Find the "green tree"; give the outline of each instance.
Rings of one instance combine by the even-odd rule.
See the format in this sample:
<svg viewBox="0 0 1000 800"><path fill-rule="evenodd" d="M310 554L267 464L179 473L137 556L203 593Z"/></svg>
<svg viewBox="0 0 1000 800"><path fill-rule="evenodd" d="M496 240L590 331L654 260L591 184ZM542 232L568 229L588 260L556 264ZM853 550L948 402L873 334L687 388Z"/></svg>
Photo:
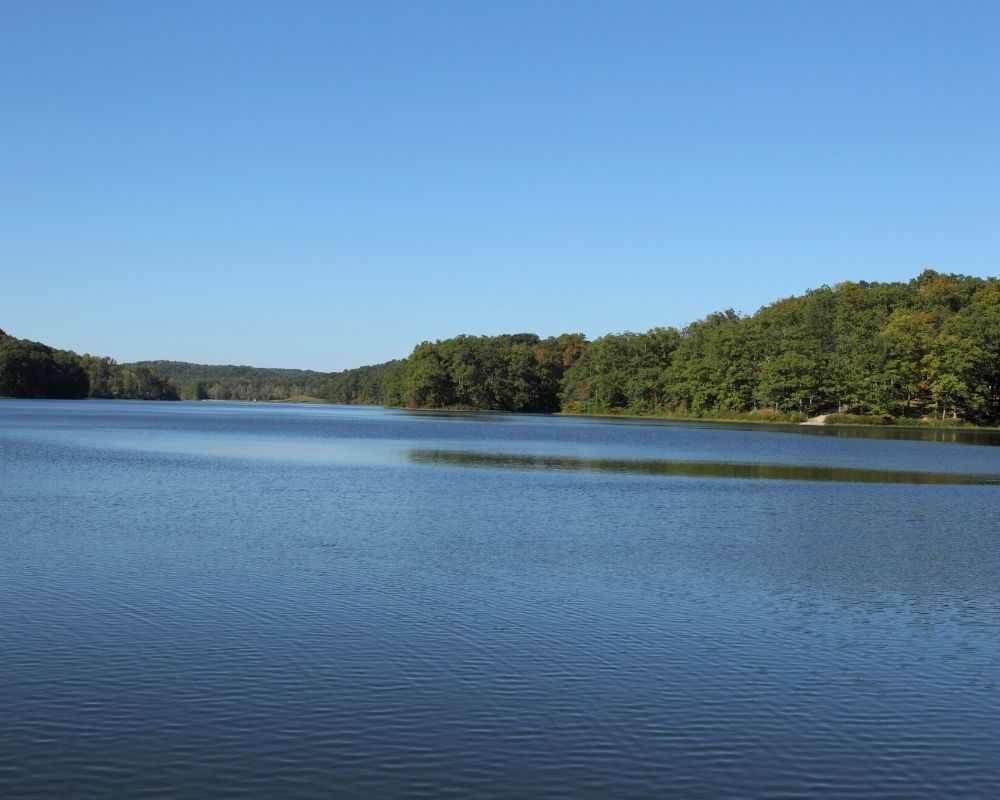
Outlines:
<svg viewBox="0 0 1000 800"><path fill-rule="evenodd" d="M0 341L0 395L29 398L81 398L86 396L89 388L88 378L75 354L54 349L40 343L4 336Z"/></svg>
<svg viewBox="0 0 1000 800"><path fill-rule="evenodd" d="M204 383L199 381L189 381L184 387L181 393L182 400L203 400L208 399L208 392Z"/></svg>

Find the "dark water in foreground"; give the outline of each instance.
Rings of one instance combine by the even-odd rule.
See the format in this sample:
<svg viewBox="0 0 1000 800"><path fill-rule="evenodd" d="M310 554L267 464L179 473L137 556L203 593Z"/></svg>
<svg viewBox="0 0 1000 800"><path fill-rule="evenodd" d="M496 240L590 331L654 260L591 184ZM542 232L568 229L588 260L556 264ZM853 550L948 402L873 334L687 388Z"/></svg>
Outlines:
<svg viewBox="0 0 1000 800"><path fill-rule="evenodd" d="M1000 797L1000 448L966 443L893 440L689 425L508 416L447 416L349 408L111 402L0 401L0 798L33 797L679 797Z"/></svg>

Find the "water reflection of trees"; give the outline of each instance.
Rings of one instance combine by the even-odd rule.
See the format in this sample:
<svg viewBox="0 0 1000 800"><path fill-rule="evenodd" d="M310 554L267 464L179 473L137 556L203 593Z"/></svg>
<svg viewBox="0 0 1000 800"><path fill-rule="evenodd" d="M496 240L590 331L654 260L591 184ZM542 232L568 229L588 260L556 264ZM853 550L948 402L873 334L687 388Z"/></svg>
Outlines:
<svg viewBox="0 0 1000 800"><path fill-rule="evenodd" d="M526 470L534 469L568 471L584 471L677 477L711 477L718 478L824 482L909 484L1000 485L1000 476L822 466L788 464L729 462L607 459L587 459L571 456L489 453L470 451L450 451L427 449L417 449L407 452L408 459L415 464Z"/></svg>

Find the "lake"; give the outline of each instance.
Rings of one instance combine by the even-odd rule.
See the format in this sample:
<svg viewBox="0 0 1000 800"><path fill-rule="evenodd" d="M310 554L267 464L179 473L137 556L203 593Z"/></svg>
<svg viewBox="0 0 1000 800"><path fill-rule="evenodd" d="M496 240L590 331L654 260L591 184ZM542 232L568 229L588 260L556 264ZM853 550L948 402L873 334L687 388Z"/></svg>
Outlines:
<svg viewBox="0 0 1000 800"><path fill-rule="evenodd" d="M0 798L643 797L987 798L1000 796L1000 439L991 434L750 427L492 414L439 414L338 406L4 400L0 402Z"/></svg>

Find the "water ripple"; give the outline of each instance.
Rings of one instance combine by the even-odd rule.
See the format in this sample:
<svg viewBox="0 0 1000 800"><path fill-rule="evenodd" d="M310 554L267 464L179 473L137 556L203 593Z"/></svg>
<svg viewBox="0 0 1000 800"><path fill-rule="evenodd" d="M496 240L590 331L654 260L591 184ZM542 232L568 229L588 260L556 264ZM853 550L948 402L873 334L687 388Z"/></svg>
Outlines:
<svg viewBox="0 0 1000 800"><path fill-rule="evenodd" d="M995 744L1000 740L1000 570L993 482L1000 450L934 444L567 421L465 421L337 410L325 449L345 457L297 456L287 434L305 437L322 415L311 411L162 409L144 415L143 406L14 404L7 407L37 421L0 434L0 797L8 798L701 797L983 798L1000 796ZM968 459L970 474L934 485L885 479L894 464L928 465L928 474L956 478ZM858 478L851 464L871 464L874 483ZM177 420L187 440L163 447ZM352 445L340 451L334 432L354 431ZM203 428L211 434L202 452L189 446ZM408 460L382 456L396 446L416 453ZM770 467L743 463L751 455L774 460ZM265 456L272 435L280 457Z"/></svg>

